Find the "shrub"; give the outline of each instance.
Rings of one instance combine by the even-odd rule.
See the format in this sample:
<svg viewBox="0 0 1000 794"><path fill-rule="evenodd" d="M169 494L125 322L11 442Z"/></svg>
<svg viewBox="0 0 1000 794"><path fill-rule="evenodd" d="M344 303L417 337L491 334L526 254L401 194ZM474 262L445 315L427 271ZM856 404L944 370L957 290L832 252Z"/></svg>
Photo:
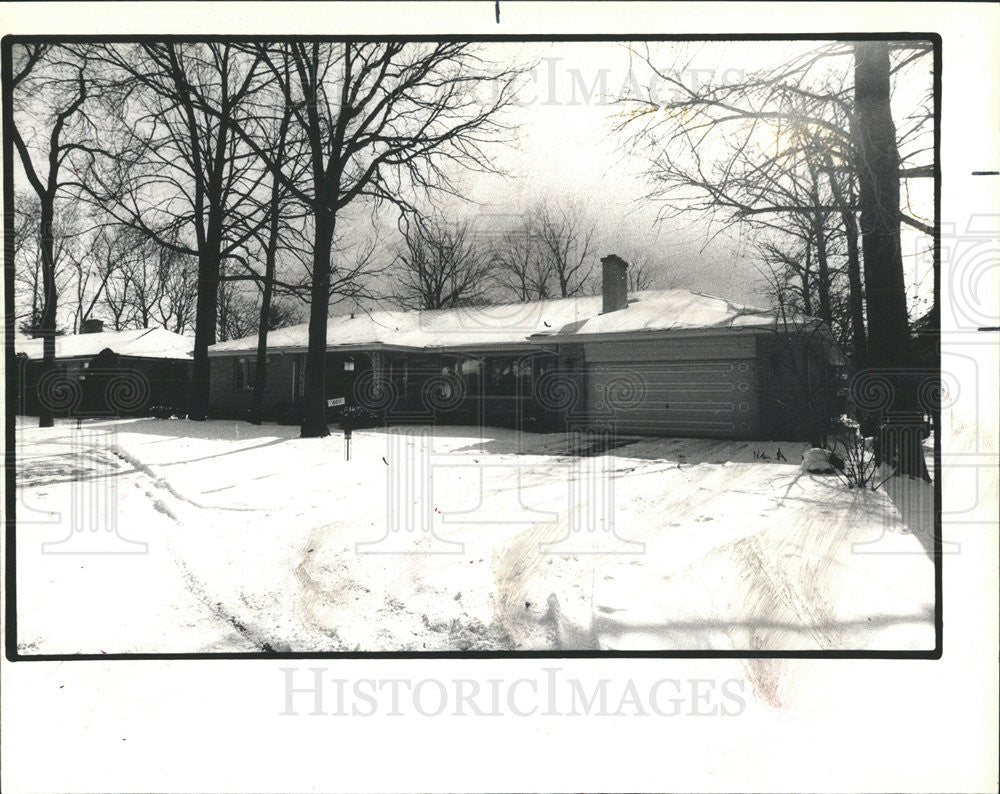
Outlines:
<svg viewBox="0 0 1000 794"><path fill-rule="evenodd" d="M830 437L832 441L830 447L832 452L837 455L842 463L841 473L846 480L849 488L855 487L876 489L880 483L877 479L879 465L874 444L871 438L866 438L862 433L859 423L845 415L832 423Z"/></svg>

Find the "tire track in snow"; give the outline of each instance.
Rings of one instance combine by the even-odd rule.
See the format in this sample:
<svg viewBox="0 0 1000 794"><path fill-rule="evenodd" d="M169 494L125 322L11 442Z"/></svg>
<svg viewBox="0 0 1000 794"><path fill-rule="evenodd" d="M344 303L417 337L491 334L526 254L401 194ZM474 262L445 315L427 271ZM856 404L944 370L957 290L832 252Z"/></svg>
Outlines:
<svg viewBox="0 0 1000 794"><path fill-rule="evenodd" d="M610 630L612 634L631 631L627 613L616 618L595 614L593 604L586 605L586 585L593 582L599 569L623 561L615 554L589 555L582 561L570 555L552 555L554 566L551 577L542 560L551 556L540 553L539 544L565 533L565 525L539 524L519 533L495 560L495 575L505 619L521 625L525 622L520 607L525 601L536 601L549 590L550 614L545 617L557 623L558 635L572 640L565 647L601 647L601 636ZM728 542L708 551L681 569L673 571L667 576L679 576L703 566L708 558L731 558L739 575L749 588L748 600L757 605L753 612L770 615L776 610L785 610L810 633L819 647L829 647L833 640L817 625L825 615L804 597L782 571L769 572L767 558L759 541L751 537ZM655 516L636 533L642 514L636 516L631 526L623 531L624 536L638 540L719 511L721 502L732 498L733 491L743 488L757 490L762 471L752 464L738 469L699 468L697 464L679 472L688 486L677 491L690 497L691 486L697 485L704 497L696 500L685 498L666 505L658 501ZM747 647L768 642L765 637L743 642L736 632L726 632L730 647ZM659 462L651 461L652 466L639 466L626 470L638 474L663 472ZM564 601L553 612L552 599L557 590Z"/></svg>
<svg viewBox="0 0 1000 794"><path fill-rule="evenodd" d="M224 607L222 602L215 601L209 596L204 583L197 578L186 562L170 542L168 537L164 534L164 544L170 554L187 592L205 607L217 619L229 625L257 649L269 653L275 652L275 648L262 633L251 628ZM135 471L123 473L141 475L147 478L152 488L164 491L171 496L202 510L218 508L207 508L181 496L164 478L160 477L148 466L118 447L112 447L112 453L124 460L134 467ZM137 481L136 486L146 495L155 510L164 515L180 527L184 524L175 511L151 489Z"/></svg>
<svg viewBox="0 0 1000 794"><path fill-rule="evenodd" d="M258 508L246 508L216 505L206 505L196 501L182 494L173 487L166 478L158 474L148 465L118 446L112 446L111 453L122 459L152 480L154 485L166 491L176 499L202 510L218 510L234 512L263 512Z"/></svg>
<svg viewBox="0 0 1000 794"><path fill-rule="evenodd" d="M543 522L533 525L516 535L504 546L493 553L492 569L494 589L497 594L496 617L510 634L520 643L526 642L532 645L543 639L545 649L560 649L567 646L577 649L595 649L596 641L588 632L572 625L567 626L558 595L553 589L545 599L546 612L538 619L528 605L539 601L531 588L542 583L543 562L558 559L560 555L544 555L541 550L541 544L548 541L557 541L567 526L564 519L557 523ZM550 583L546 583L539 592L548 591ZM564 592L563 601L568 600Z"/></svg>
<svg viewBox="0 0 1000 794"><path fill-rule="evenodd" d="M502 549L494 553L494 581L498 599L498 616L510 631L537 639L541 632L545 635L550 647L582 650L599 648L601 640L594 621L593 588L597 570L603 566L620 561L620 556L612 552L605 554L586 554L583 561L573 553L543 552L541 543L562 540L569 535L568 511L564 509L557 522L540 522L515 535ZM692 503L686 500L676 504L677 509L668 512L673 524L677 524L705 511L713 502L728 496L727 490L717 490L706 499ZM713 467L710 485L703 486L707 491L721 479L728 488L750 483L758 474L755 470L716 473ZM663 473L662 461L650 460L633 467L612 469L611 475L618 481L626 474L644 473L647 468ZM666 529L662 521L653 521L641 533L625 532L628 539L635 540ZM528 602L540 608L544 602L548 610L540 617L525 613ZM687 480L696 467L681 470ZM569 511L581 510L581 505L568 505ZM601 615L601 625L608 624L608 617ZM672 465L665 471L674 471L676 467ZM574 457L560 459L569 462Z"/></svg>

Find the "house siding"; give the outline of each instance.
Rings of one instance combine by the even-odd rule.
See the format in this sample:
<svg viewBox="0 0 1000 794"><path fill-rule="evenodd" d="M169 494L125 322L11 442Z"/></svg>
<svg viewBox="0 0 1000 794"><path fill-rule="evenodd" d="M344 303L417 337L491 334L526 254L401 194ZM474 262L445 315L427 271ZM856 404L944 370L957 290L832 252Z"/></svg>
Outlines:
<svg viewBox="0 0 1000 794"><path fill-rule="evenodd" d="M545 351L535 349L413 353L377 351L328 352L327 361L327 398L343 397L346 405L360 405L380 412L387 423L435 421L446 424L485 424L551 432L560 430L598 428L621 434L748 439L809 439L809 417L790 410L796 398L794 355L803 356L804 343L767 333L712 334L559 344ZM293 390L293 378L300 378L305 354L271 352L270 378L263 405L270 413L300 409L300 389ZM252 390L235 390L232 370L238 355L212 356L211 404L218 415L246 413L252 405ZM531 376L499 388L491 376L499 368L526 367ZM456 402L439 390L448 379L457 384L462 397ZM385 391L370 391L375 381L387 384ZM354 371L345 370L344 361L353 360Z"/></svg>
<svg viewBox="0 0 1000 794"><path fill-rule="evenodd" d="M251 353L241 356L210 357L210 408L217 412L247 412L251 410L253 399L253 380L256 355ZM296 363L305 357L301 354L272 352L267 355L269 359L267 385L262 402L265 409L287 409L293 407L292 378ZM235 382L235 368L239 359L246 359L249 369L249 389L237 389Z"/></svg>
<svg viewBox="0 0 1000 794"><path fill-rule="evenodd" d="M190 359L150 358L131 356L116 356L113 366L104 366L97 356L60 357L54 361L59 393L49 398L49 406L55 415L60 417L118 415L142 416L152 413L183 414L187 411L193 366ZM44 361L19 357L17 361L16 384L16 410L19 415L39 415L42 397L38 392L44 369Z"/></svg>

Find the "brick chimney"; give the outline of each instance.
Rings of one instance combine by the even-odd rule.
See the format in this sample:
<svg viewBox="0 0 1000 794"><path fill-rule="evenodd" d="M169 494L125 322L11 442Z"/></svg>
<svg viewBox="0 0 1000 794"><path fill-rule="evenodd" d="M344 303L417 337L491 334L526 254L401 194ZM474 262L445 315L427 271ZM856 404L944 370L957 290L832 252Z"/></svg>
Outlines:
<svg viewBox="0 0 1000 794"><path fill-rule="evenodd" d="M103 333L103 321L99 319L86 319L81 322L80 331L81 334Z"/></svg>
<svg viewBox="0 0 1000 794"><path fill-rule="evenodd" d="M611 254L601 259L602 269L602 290L603 302L602 313L605 314L627 308L627 263L616 255Z"/></svg>

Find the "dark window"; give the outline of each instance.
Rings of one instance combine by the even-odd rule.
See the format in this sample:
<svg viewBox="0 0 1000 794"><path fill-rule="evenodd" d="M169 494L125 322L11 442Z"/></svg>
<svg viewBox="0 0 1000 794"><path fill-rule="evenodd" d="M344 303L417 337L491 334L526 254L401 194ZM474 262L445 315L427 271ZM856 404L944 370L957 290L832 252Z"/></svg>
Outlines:
<svg viewBox="0 0 1000 794"><path fill-rule="evenodd" d="M519 394L531 394L532 362L530 358L506 356L487 358L484 370L484 388L487 395L492 396L515 396Z"/></svg>
<svg viewBox="0 0 1000 794"><path fill-rule="evenodd" d="M247 362L245 358L239 358L233 360L233 388L237 391L242 391L246 390L248 381L247 376Z"/></svg>
<svg viewBox="0 0 1000 794"><path fill-rule="evenodd" d="M254 387L256 358L239 358L234 360L233 381L233 388L237 391L252 391ZM269 355L265 360L265 389L270 388L270 379L271 359Z"/></svg>

